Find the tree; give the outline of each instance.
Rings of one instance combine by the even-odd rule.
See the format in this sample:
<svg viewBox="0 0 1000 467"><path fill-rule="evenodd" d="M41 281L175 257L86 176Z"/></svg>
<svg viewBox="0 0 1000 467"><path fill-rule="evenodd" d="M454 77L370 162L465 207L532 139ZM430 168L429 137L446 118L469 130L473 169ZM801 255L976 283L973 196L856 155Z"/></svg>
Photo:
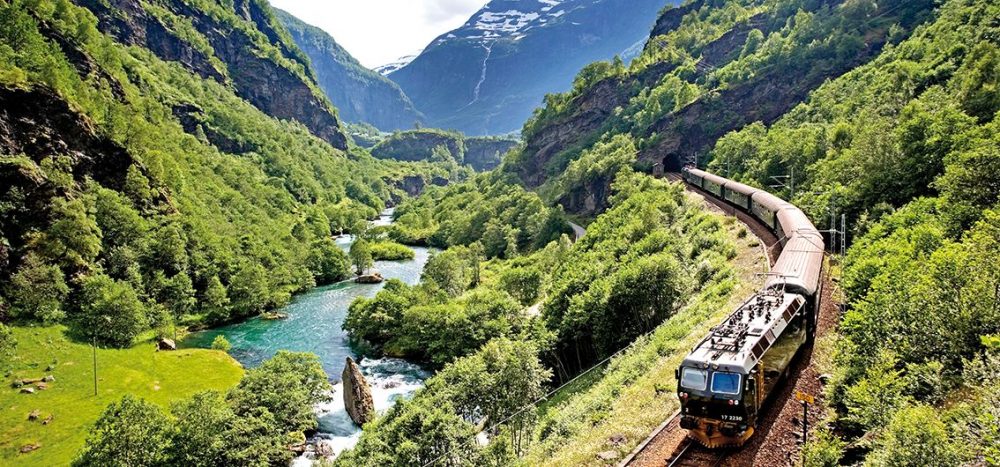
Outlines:
<svg viewBox="0 0 1000 467"><path fill-rule="evenodd" d="M261 265L256 263L244 263L238 270L230 282L229 291L229 297L232 304L231 309L239 317L251 316L263 312L269 303L270 292L267 273Z"/></svg>
<svg viewBox="0 0 1000 467"><path fill-rule="evenodd" d="M527 306L533 304L538 299L541 288L543 277L542 273L538 269L531 267L525 267L521 268L514 268L508 269L502 272L499 280L501 288L519 301L521 305Z"/></svg>
<svg viewBox="0 0 1000 467"><path fill-rule="evenodd" d="M229 318L229 299L226 290L218 276L212 276L209 280L202 298L201 305L202 311L207 314L209 322L222 322Z"/></svg>
<svg viewBox="0 0 1000 467"><path fill-rule="evenodd" d="M456 297L468 289L471 283L473 274L464 248L460 247L453 247L442 252L432 254L425 266L421 279L423 281L431 281L451 296Z"/></svg>
<svg viewBox="0 0 1000 467"><path fill-rule="evenodd" d="M63 272L56 266L44 264L40 257L33 253L29 253L23 259L18 271L11 277L10 282L5 288L11 303L11 309L13 316L20 318L30 318L39 319L45 322L57 322L65 315L61 305L69 292L69 288L64 280Z"/></svg>
<svg viewBox="0 0 1000 467"><path fill-rule="evenodd" d="M96 274L85 279L82 286L80 302L80 316L76 319L77 329L82 337L94 336L99 342L121 348L130 346L137 335L147 328L148 322L144 306L130 284L114 280L104 274Z"/></svg>
<svg viewBox="0 0 1000 467"><path fill-rule="evenodd" d="M259 407L263 407L274 415L275 423L271 428L282 433L302 432L315 429L318 423L313 407L318 403L329 400L330 387L327 376L317 356L313 354L279 351L276 355L258 367L247 372L238 386L229 392L228 398L237 414L241 416L252 413Z"/></svg>
<svg viewBox="0 0 1000 467"><path fill-rule="evenodd" d="M156 405L127 394L123 399L108 406L91 430L82 453L73 463L76 467L125 467L165 465L170 434L170 421Z"/></svg>
<svg viewBox="0 0 1000 467"><path fill-rule="evenodd" d="M350 274L351 268L351 259L344 252L330 237L324 237L314 241L310 250L310 254L308 262L310 269L314 276L317 285L327 285L344 279Z"/></svg>
<svg viewBox="0 0 1000 467"><path fill-rule="evenodd" d="M272 429L275 425L274 417L265 409L259 408L252 409L244 416L238 416L220 392L209 391L196 394L190 399L174 404L171 411L176 420L171 439L169 465L180 465L196 467L206 467L226 465L280 465L289 462L292 453L285 448L285 435Z"/></svg>
<svg viewBox="0 0 1000 467"><path fill-rule="evenodd" d="M371 268L374 264L373 258L367 241L362 239L358 239L351 246L349 254L351 261L355 268L355 273L360 276L364 274L367 269Z"/></svg>
<svg viewBox="0 0 1000 467"><path fill-rule="evenodd" d="M32 241L47 258L58 263L68 269L81 269L91 264L101 251L101 231L83 199L68 200L60 198L55 198L52 207L52 213L54 220L47 230Z"/></svg>

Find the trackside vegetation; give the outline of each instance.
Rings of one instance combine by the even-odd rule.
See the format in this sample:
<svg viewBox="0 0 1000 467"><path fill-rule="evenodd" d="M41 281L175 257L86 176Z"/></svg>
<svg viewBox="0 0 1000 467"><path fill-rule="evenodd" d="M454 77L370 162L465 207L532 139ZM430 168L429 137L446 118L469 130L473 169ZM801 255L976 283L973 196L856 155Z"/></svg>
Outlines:
<svg viewBox="0 0 1000 467"><path fill-rule="evenodd" d="M753 184L764 185L770 176L795 173L797 187L792 201L821 220L830 211L845 213L851 224L853 243L843 263L843 286L848 304L834 354L833 379L826 389L835 410L827 430L820 433L806 451L809 466L861 462L872 466L994 464L998 461L998 372L1000 357L996 336L1000 331L1000 276L996 265L1000 259L1000 144L997 115L1000 108L1000 56L996 43L998 6L992 1L956 0L941 3L934 21L918 28L910 38L887 48L877 59L814 91L808 100L770 127L758 123L721 139L712 153L712 167Z"/></svg>
<svg viewBox="0 0 1000 467"><path fill-rule="evenodd" d="M515 233L508 249L491 256L480 237L469 245L455 244L430 259L418 287L391 281L374 299L358 299L351 307L345 329L384 352L426 361L441 369L411 401L399 404L366 429L358 446L337 459L338 465L422 465L440 456L475 463L508 463L527 453L541 438L550 438L555 421L547 419L545 427L538 429L539 411L531 405L547 391L625 347L642 335L660 329L667 340L687 337L700 315L717 311L704 304L688 306L693 297L728 297L734 286L731 267L726 264L738 254L720 218L706 212L678 186L625 170L617 176L611 208L589 225L586 237L574 244L564 235L540 248L530 249L532 238L528 236L519 250ZM456 185L445 193L431 192L412 203L434 213L478 192ZM476 209L490 209L490 202L466 206L467 216L484 215ZM483 447L472 440L484 425L490 442ZM644 365L660 365L659 359L644 353ZM462 234L446 237L431 231L430 239L464 238ZM415 207L400 206L400 219Z"/></svg>

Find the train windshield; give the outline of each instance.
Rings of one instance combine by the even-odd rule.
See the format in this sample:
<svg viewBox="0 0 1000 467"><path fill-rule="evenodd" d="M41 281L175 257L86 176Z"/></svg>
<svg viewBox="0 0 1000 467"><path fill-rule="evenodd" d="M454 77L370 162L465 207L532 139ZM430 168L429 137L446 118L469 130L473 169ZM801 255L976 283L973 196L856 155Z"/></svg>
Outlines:
<svg viewBox="0 0 1000 467"><path fill-rule="evenodd" d="M694 368L683 368L681 379L681 387L691 390L703 391L707 388L708 380L708 371Z"/></svg>
<svg viewBox="0 0 1000 467"><path fill-rule="evenodd" d="M712 386L711 391L715 393L731 395L735 395L740 393L740 389L741 375L737 373L723 372L714 372L712 379Z"/></svg>

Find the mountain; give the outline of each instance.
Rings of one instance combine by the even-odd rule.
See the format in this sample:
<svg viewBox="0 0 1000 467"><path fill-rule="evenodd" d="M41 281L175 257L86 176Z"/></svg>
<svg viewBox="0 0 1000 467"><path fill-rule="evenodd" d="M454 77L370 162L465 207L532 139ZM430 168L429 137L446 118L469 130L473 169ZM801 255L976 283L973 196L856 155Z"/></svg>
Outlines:
<svg viewBox="0 0 1000 467"><path fill-rule="evenodd" d="M500 134L518 130L546 94L568 90L578 70L590 62L609 59L626 51L647 36L659 12L671 0L493 0L471 17L465 25L439 37L411 62L387 75L399 85L428 118L430 126L457 129L468 135Z"/></svg>
<svg viewBox="0 0 1000 467"><path fill-rule="evenodd" d="M348 146L335 110L314 81L308 58L299 51L264 0L237 0L228 7L206 0L85 0L46 2L16 0L0 4L0 321L63 323L73 328L92 326L95 313L107 313L116 319L93 337L111 346L126 347L139 335L185 314L185 324L206 325L249 316L287 303L291 294L347 275L346 258L331 238L331 232L344 231L378 212L403 193L403 181L416 176L448 180L429 164L419 166L379 160ZM96 303L95 295L114 298Z"/></svg>
<svg viewBox="0 0 1000 467"><path fill-rule="evenodd" d="M811 91L878 56L886 46L903 38L929 17L933 4L930 0L856 4L834 0L804 1L796 8L781 8L744 0L718 5L710 0L695 0L662 12L642 53L627 67L596 63L583 70L571 92L547 97L545 105L523 126L524 149L505 164L527 187L540 188L572 213L592 215L604 210L616 169L626 163L655 174L679 170L685 164L703 160L719 138L754 122L770 124L805 100ZM796 15L813 21L807 25L796 24ZM601 161L614 155L615 162Z"/></svg>
<svg viewBox="0 0 1000 467"><path fill-rule="evenodd" d="M412 128L416 122L422 122L424 118L398 85L376 72L365 68L330 36L321 29L307 24L283 10L275 10L278 20L285 26L294 42L309 57L319 85L337 108L345 121L354 123L367 122L384 131L389 131Z"/></svg>

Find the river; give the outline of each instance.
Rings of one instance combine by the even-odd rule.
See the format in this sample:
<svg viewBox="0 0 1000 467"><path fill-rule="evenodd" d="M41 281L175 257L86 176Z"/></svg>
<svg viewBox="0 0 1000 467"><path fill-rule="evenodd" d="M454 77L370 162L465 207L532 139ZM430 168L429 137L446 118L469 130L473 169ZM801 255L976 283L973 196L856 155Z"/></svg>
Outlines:
<svg viewBox="0 0 1000 467"><path fill-rule="evenodd" d="M270 321L257 318L193 334L182 343L187 347L209 347L215 336L222 335L233 345L229 353L247 368L254 367L272 356L279 350L310 352L317 354L334 385L332 402L316 407L320 423L319 431L311 442L324 444L336 454L355 445L362 431L350 420L344 408L341 378L347 356L356 359L371 387L376 410L385 412L397 399L411 396L421 386L429 374L416 365L403 360L383 358L365 358L350 346L347 334L340 328L347 317L349 304L357 297L373 297L384 285L363 285L347 281L323 287L319 287L295 297L291 303L280 311L288 315L287 319ZM396 262L376 262L375 267L387 279L399 279L411 285L418 283L421 273L430 253L429 249L415 247L416 259ZM348 250L354 238L343 236L337 239L337 245ZM391 211L386 211L373 225L387 225L391 219ZM308 465L308 458L302 457L295 463Z"/></svg>

